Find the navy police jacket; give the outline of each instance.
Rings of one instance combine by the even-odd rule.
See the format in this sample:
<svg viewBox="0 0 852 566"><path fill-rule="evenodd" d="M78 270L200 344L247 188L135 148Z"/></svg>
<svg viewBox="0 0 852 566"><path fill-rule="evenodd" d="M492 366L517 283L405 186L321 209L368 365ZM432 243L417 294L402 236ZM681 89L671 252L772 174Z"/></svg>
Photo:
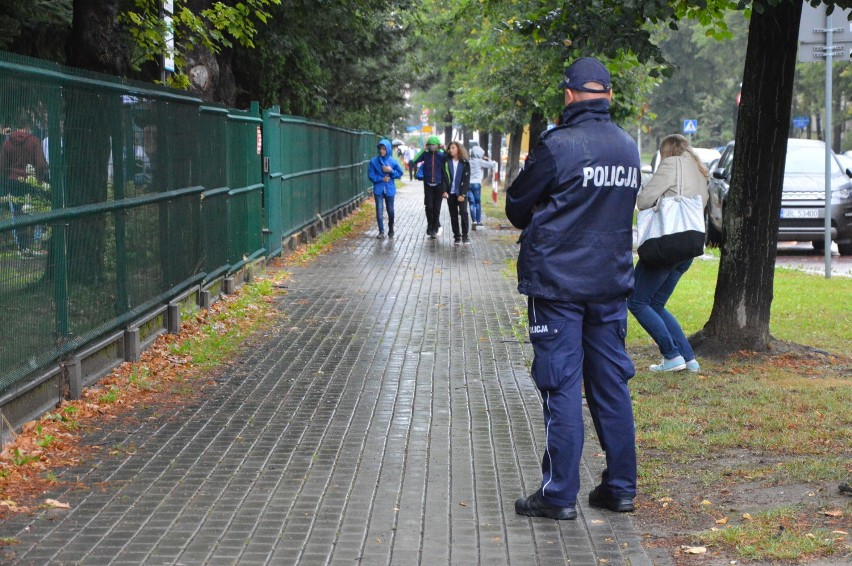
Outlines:
<svg viewBox="0 0 852 566"><path fill-rule="evenodd" d="M507 191L506 213L513 226L523 229L520 239L521 247L517 267L519 292L528 296L552 300L603 302L627 297L633 290L632 219L637 194L641 183L639 154L636 144L628 134L610 121L608 99L594 99L572 103L563 111L562 125L543 134L522 171Z"/></svg>

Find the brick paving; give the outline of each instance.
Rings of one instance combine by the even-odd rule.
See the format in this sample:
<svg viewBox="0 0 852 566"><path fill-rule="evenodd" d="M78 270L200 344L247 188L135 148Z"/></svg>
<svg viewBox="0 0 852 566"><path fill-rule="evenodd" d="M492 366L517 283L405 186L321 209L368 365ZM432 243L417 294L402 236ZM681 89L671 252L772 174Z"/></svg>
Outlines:
<svg viewBox="0 0 852 566"><path fill-rule="evenodd" d="M443 235L437 240L426 239L420 183L406 183L397 196L397 238L377 241L375 228L293 273L280 304L281 319L224 372L204 400L165 419L139 417L134 426L116 426L88 440L105 446L127 448L64 474L90 487L57 492L51 496L71 504L71 510L45 510L32 517L15 517L0 525L0 535L20 541L1 550L0 561L10 564L102 564L443 565L666 564L665 556L648 557L630 517L588 508L584 501L604 463L593 433L585 449L579 520L566 522L521 517L514 514L514 499L537 489L543 429L539 397L528 375L532 352L519 321L525 304L508 272L507 260L517 257L516 232L486 221L486 230L471 232L472 246L453 246L446 206L442 213Z"/></svg>

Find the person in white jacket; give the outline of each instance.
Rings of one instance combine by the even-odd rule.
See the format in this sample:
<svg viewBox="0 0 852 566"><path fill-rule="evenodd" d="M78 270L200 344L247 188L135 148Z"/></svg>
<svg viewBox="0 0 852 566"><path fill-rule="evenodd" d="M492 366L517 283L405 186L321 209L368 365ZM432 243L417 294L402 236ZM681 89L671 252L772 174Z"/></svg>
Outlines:
<svg viewBox="0 0 852 566"><path fill-rule="evenodd" d="M493 170L495 166L495 162L488 159L483 149L475 142L471 142L472 146L469 153L470 173L470 183L468 191L468 198L471 217L471 225L474 231L479 226L483 226L482 221L481 190L481 185L484 175L484 170Z"/></svg>
<svg viewBox="0 0 852 566"><path fill-rule="evenodd" d="M627 307L640 324L656 342L663 357L661 363L649 366L652 371L680 371L685 369L694 372L699 371L700 367L693 350L678 321L665 307L679 280L692 264L691 258L680 263L664 267L651 266L639 259L635 269L635 286ZM691 148L688 139L681 135L675 134L663 138L660 148L661 161L654 175L637 195L637 209L642 210L654 207L661 197L676 196L678 192L677 170L679 161L682 171L682 196L701 196L705 208L709 197L707 169Z"/></svg>

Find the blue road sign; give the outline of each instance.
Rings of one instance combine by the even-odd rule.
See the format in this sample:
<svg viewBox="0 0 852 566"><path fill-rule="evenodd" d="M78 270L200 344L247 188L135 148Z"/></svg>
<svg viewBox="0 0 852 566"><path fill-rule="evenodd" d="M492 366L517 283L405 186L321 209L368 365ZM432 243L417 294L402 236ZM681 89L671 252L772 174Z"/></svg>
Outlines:
<svg viewBox="0 0 852 566"><path fill-rule="evenodd" d="M798 129L803 129L808 126L810 121L808 116L794 116L792 120L793 126Z"/></svg>
<svg viewBox="0 0 852 566"><path fill-rule="evenodd" d="M683 134L693 134L697 133L698 125L698 121L695 119L683 119Z"/></svg>

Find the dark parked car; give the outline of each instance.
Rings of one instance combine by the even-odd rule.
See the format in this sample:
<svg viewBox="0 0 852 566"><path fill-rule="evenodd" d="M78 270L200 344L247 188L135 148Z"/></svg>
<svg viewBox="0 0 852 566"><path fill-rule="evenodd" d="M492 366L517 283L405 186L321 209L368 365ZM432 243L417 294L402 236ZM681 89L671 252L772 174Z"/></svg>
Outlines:
<svg viewBox="0 0 852 566"><path fill-rule="evenodd" d="M811 241L815 249L823 249L825 225L825 143L817 140L788 139L778 241ZM832 195L831 200L831 238L837 245L841 255L852 255L852 169L843 168L835 155L831 162ZM716 166L712 171L709 186L710 194L707 213L707 244L721 244L724 239L723 217L730 180L734 151L734 142L730 142L725 148Z"/></svg>

